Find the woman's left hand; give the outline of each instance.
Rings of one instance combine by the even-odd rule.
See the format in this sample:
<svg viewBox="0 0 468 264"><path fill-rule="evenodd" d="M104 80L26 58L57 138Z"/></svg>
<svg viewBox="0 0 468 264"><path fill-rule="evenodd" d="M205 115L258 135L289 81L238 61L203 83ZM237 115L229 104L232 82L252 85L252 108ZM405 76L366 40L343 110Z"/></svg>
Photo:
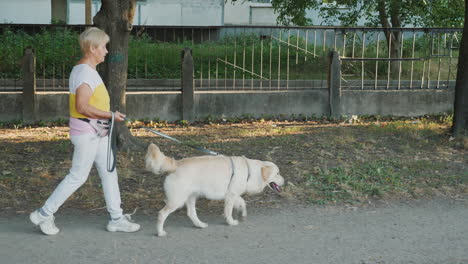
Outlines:
<svg viewBox="0 0 468 264"><path fill-rule="evenodd" d="M120 111L115 111L114 114L114 120L120 122L124 121L124 119L126 116L125 114L118 112Z"/></svg>

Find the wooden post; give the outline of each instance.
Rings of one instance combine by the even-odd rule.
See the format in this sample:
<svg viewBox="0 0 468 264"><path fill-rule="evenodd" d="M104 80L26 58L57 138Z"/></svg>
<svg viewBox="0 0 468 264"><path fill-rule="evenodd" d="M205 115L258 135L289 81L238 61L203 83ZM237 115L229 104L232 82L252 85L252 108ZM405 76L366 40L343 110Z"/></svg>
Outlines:
<svg viewBox="0 0 468 264"><path fill-rule="evenodd" d="M341 98L341 62L339 57L339 53L336 51L331 51L329 58L329 72L328 77L329 95L330 117L334 119L341 118L342 113Z"/></svg>
<svg viewBox="0 0 468 264"><path fill-rule="evenodd" d="M181 79L182 93L182 119L190 122L194 121L194 66L192 54L192 50L186 47L182 51L181 56L182 64L181 62L182 68L182 75Z"/></svg>
<svg viewBox="0 0 468 264"><path fill-rule="evenodd" d="M92 11L91 0L85 0L85 24L87 25L91 25L92 23L92 18L91 20L92 14L91 16Z"/></svg>
<svg viewBox="0 0 468 264"><path fill-rule="evenodd" d="M31 47L27 47L24 52L22 64L23 84L23 94L22 98L23 110L23 123L34 123L36 120L36 102L35 98L36 88L36 78L35 74L36 60L35 56L34 51Z"/></svg>

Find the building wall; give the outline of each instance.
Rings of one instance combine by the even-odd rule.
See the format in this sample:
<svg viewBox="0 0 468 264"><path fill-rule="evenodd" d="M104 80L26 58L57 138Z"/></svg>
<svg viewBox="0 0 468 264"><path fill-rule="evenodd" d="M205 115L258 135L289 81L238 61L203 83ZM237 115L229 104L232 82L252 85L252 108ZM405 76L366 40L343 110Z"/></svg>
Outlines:
<svg viewBox="0 0 468 264"><path fill-rule="evenodd" d="M147 0L146 2L142 2L140 9L141 13L137 13L135 17L141 21L135 21L135 24L141 23L141 25L161 25L192 26L220 26L224 24L222 18L224 1L222 0Z"/></svg>
<svg viewBox="0 0 468 264"><path fill-rule="evenodd" d="M224 19L224 23L225 25L236 24L241 25L245 25L249 24L249 7L248 2L244 3L240 3L243 1L232 2L228 1L225 5Z"/></svg>
<svg viewBox="0 0 468 264"><path fill-rule="evenodd" d="M144 0L137 1L137 5L134 23L136 25L162 25L185 26L223 26L224 0ZM2 0L0 3L0 23L35 24L47 24L51 23L51 6L52 0L16 0L12 1ZM84 0L67 0L67 24L85 24L85 4ZM101 5L101 1L92 0L92 17L99 11Z"/></svg>
<svg viewBox="0 0 468 264"><path fill-rule="evenodd" d="M0 1L0 23L6 23L29 24L47 24L51 22L51 0L13 0L15 1L8 0Z"/></svg>
<svg viewBox="0 0 468 264"><path fill-rule="evenodd" d="M277 15L272 8L271 4L261 3L253 3L250 1L238 1L234 2L228 1L225 5L225 25L277 25ZM312 25L325 25L324 19L321 15L320 10L306 10L306 17L312 20ZM358 25L365 25L366 20L361 17L358 21ZM338 10L338 12L344 12L349 9L343 8ZM339 24L337 23L334 25L339 26Z"/></svg>
<svg viewBox="0 0 468 264"><path fill-rule="evenodd" d="M67 24L85 24L85 2L82 0L67 0L68 2L67 15ZM91 10L91 14L93 18L96 15L100 8L100 1L92 1Z"/></svg>
<svg viewBox="0 0 468 264"><path fill-rule="evenodd" d="M275 25L277 24L276 20L277 16L270 4L257 4L253 3L250 7L250 24L255 25Z"/></svg>
<svg viewBox="0 0 468 264"><path fill-rule="evenodd" d="M232 2L228 1L225 5L224 24L227 25L276 25L276 20L277 16L274 12L270 4L256 3L252 3L248 1L243 2L243 1Z"/></svg>
<svg viewBox="0 0 468 264"><path fill-rule="evenodd" d="M134 23L136 25L191 26L211 26L234 25L276 25L277 16L274 12L271 4L265 3L253 3L250 1L235 1L237 2L219 0L137 0L137 5ZM8 1L4 0L0 2L0 23L48 24L51 22L51 6L52 0L20 0ZM85 7L84 0L67 0L67 24L85 24ZM320 11L312 10L307 10L307 17L311 18L314 25L324 25L323 19L320 15ZM92 17L98 12L101 4L101 0L92 0ZM365 22L362 18L358 24L362 26Z"/></svg>
<svg viewBox="0 0 468 264"><path fill-rule="evenodd" d="M143 1L137 1L136 11L133 23L135 25L149 25L172 26L218 26L223 25L222 15L224 2L221 0L147 0ZM84 24L85 16L84 1L80 0L69 0L69 13L68 24ZM93 17L100 9L100 1L93 1L92 8Z"/></svg>

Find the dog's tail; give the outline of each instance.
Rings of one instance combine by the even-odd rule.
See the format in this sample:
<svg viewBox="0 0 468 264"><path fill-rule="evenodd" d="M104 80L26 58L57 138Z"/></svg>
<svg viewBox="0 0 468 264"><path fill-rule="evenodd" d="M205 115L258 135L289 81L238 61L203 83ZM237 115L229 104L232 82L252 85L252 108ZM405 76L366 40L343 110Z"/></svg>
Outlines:
<svg viewBox="0 0 468 264"><path fill-rule="evenodd" d="M145 157L145 159L146 169L156 174L175 171L177 167L177 162L175 159L168 157L165 156L155 144L151 143L148 147L147 153Z"/></svg>

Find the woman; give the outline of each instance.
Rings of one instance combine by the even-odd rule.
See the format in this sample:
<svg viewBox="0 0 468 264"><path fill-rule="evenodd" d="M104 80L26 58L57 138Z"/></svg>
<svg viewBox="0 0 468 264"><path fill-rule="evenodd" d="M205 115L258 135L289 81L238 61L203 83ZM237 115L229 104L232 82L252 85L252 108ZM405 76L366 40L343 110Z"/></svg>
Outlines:
<svg viewBox="0 0 468 264"><path fill-rule="evenodd" d="M30 214L30 219L33 224L38 225L43 233L49 235L56 235L59 231L54 222L54 214L59 208L87 179L94 162L102 182L106 206L111 218L107 226L107 231L135 232L141 229L139 225L131 221L130 215L122 215L121 202L116 169L109 173L107 169L107 148L108 138L105 124L114 114L114 121L122 122L125 115L117 111L113 114L110 110L110 99L103 81L96 70L96 66L103 61L107 53L106 45L109 41L109 36L103 31L94 27L86 29L80 36L79 41L83 56L73 68L69 79L70 101L70 137L74 147L72 166L69 172L40 209L36 210Z"/></svg>

